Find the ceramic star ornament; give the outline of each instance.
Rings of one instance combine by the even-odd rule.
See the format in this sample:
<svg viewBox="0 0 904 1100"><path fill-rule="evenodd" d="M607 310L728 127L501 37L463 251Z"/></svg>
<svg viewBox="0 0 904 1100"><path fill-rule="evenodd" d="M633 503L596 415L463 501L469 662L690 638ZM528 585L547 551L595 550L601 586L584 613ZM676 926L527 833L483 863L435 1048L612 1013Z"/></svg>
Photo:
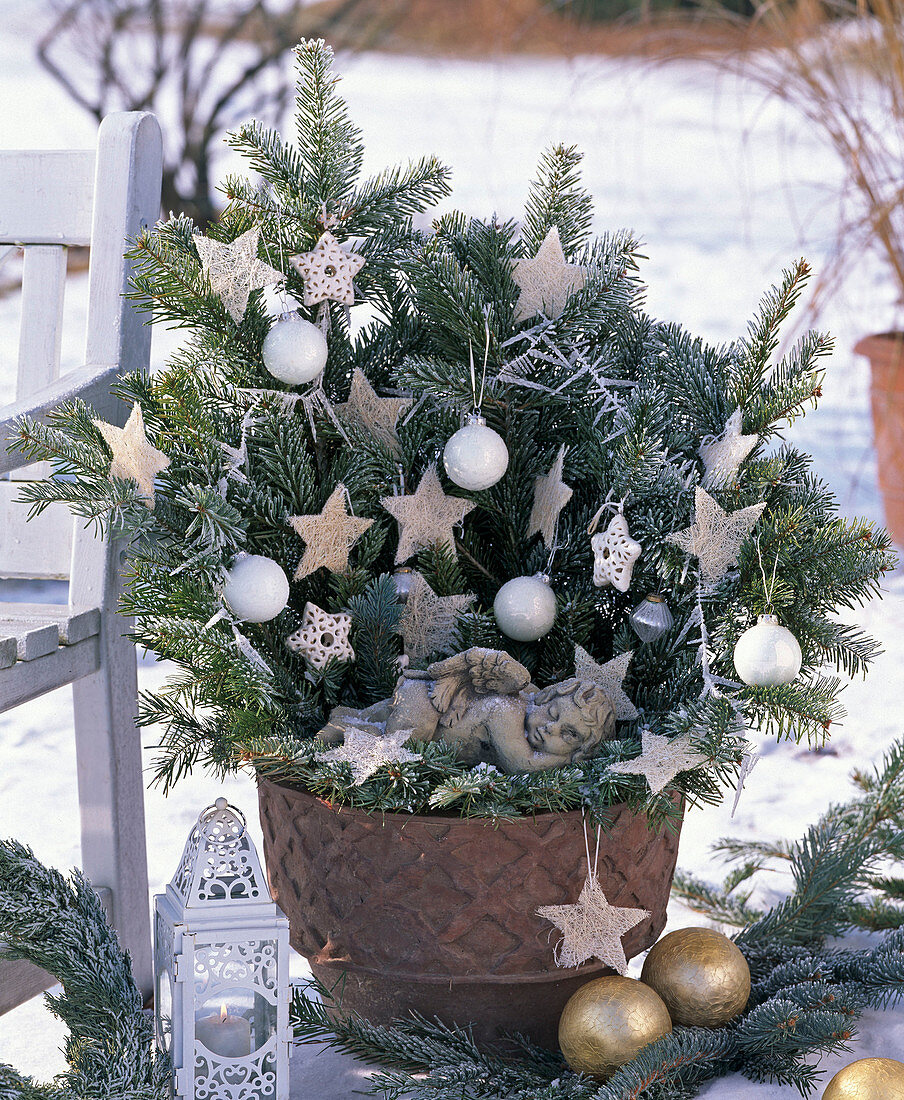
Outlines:
<svg viewBox="0 0 904 1100"><path fill-rule="evenodd" d="M100 420L93 421L112 452L112 460L108 476L114 478L130 479L135 481L149 510L153 510L155 505L155 477L170 465L170 459L162 452L152 446L147 439L140 405L135 403L125 426L121 428Z"/></svg>
<svg viewBox="0 0 904 1100"><path fill-rule="evenodd" d="M693 749L689 739L685 734L672 738L654 734L648 730L641 730L642 754L633 760L611 764L607 769L609 773L641 775L645 777L652 794L657 795L681 772L697 768L709 762L709 757Z"/></svg>
<svg viewBox="0 0 904 1100"><path fill-rule="evenodd" d="M573 491L562 479L566 449L562 444L555 461L547 474L536 478L534 485L534 500L527 533L528 537L541 532L546 546L551 547L554 541L556 524L559 514L572 497Z"/></svg>
<svg viewBox="0 0 904 1100"><path fill-rule="evenodd" d="M705 468L704 486L732 485L737 477L738 469L756 445L759 438L756 434L742 435L742 410L738 407L727 422L723 431L719 436L705 440L701 445L698 452Z"/></svg>
<svg viewBox="0 0 904 1100"><path fill-rule="evenodd" d="M553 227L548 232L535 257L515 261L512 270L512 278L521 291L515 307L514 320L518 322L540 314L555 319L561 315L571 294L583 287L586 281L586 268L566 262L557 225Z"/></svg>
<svg viewBox="0 0 904 1100"><path fill-rule="evenodd" d="M245 312L251 291L284 280L284 274L258 259L259 227L255 227L229 243L220 242L196 233L193 239L198 252L203 272L210 283L212 291L219 296L230 315L237 324L241 322Z"/></svg>
<svg viewBox="0 0 904 1100"><path fill-rule="evenodd" d="M475 597L469 594L438 597L420 573L413 572L404 611L397 628L403 639L405 652L411 661L417 663L438 652L448 652L454 639L458 615L473 604Z"/></svg>
<svg viewBox="0 0 904 1100"><path fill-rule="evenodd" d="M667 540L698 559L702 578L708 583L713 583L724 575L730 566L736 564L741 547L766 507L764 502L731 513L725 512L702 487L697 486L695 492L695 520L691 527L669 535Z"/></svg>
<svg viewBox="0 0 904 1100"><path fill-rule="evenodd" d="M303 556L292 578L297 582L323 566L333 573L341 573L347 569L350 549L375 521L349 515L346 506L347 492L345 486L340 483L335 488L319 514L294 516L289 517L289 523L306 544Z"/></svg>
<svg viewBox="0 0 904 1100"><path fill-rule="evenodd" d="M349 764L352 771L354 785L360 785L386 764L414 762L421 759L420 755L401 747L413 734L414 730L402 730L380 736L349 724L344 727L344 743L340 746L317 754L316 759L321 762L344 762Z"/></svg>
<svg viewBox="0 0 904 1100"><path fill-rule="evenodd" d="M399 527L399 542L395 557L396 564L404 562L420 549L443 543L455 549L454 528L476 507L475 503L462 498L445 495L434 463L424 473L415 493L381 498L381 505L397 520Z"/></svg>
<svg viewBox="0 0 904 1100"><path fill-rule="evenodd" d="M369 432L396 453L401 449L395 431L399 417L410 408L413 402L413 398L379 397L360 368L354 369L348 401L335 406L335 410L343 419L360 427Z"/></svg>
<svg viewBox="0 0 904 1100"><path fill-rule="evenodd" d="M304 305L310 306L329 299L349 306L354 304L354 294L353 279L365 264L365 256L344 249L332 233L327 231L322 234L312 251L290 257L289 263L304 281Z"/></svg>
<svg viewBox="0 0 904 1100"><path fill-rule="evenodd" d="M581 646L575 646L575 677L581 680L588 680L598 685L610 699L614 708L616 721L631 720L638 718L638 712L622 687L633 652L629 651L601 665Z"/></svg>
<svg viewBox="0 0 904 1100"><path fill-rule="evenodd" d="M597 587L613 586L621 592L627 592L630 586L634 564L642 552L642 545L631 537L627 522L622 513L618 513L612 517L605 532L594 534L591 539L591 546L594 556L593 584Z"/></svg>
<svg viewBox="0 0 904 1100"><path fill-rule="evenodd" d="M315 669L322 670L331 659L347 662L354 661L355 657L349 638L351 626L351 615L347 613L330 614L309 601L305 607L302 626L286 639L285 645L294 652L301 652Z"/></svg>
<svg viewBox="0 0 904 1100"><path fill-rule="evenodd" d="M563 933L563 940L556 946L554 956L557 967L577 967L593 956L622 975L627 972L627 962L622 941L624 935L651 915L648 910L614 906L609 903L596 878L589 876L576 904L544 906L537 909L537 914L548 920Z"/></svg>

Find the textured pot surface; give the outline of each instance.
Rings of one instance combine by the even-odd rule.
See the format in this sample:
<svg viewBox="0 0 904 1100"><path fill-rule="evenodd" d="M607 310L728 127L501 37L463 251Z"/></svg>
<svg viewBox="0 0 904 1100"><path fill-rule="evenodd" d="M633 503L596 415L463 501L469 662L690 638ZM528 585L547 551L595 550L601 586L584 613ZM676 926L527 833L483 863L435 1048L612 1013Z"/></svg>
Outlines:
<svg viewBox="0 0 904 1100"><path fill-rule="evenodd" d="M581 812L542 815L494 825L484 820L394 814L372 815L327 803L308 794L261 779L259 797L267 866L272 893L289 918L292 945L309 959L319 978L342 992L343 1007L381 1023L415 1010L450 1022L474 1024L478 1039L489 1042L505 1030L518 1030L554 1047L558 1017L570 994L585 981L609 971L595 961L578 968L557 969L552 951L560 933L536 913L537 906L575 902L587 872ZM610 904L648 909L652 915L626 934L622 942L629 959L653 943L663 929L679 838L671 831L652 832L644 818L619 805L610 811L611 829L602 836L597 873Z"/></svg>
<svg viewBox="0 0 904 1100"><path fill-rule="evenodd" d="M868 336L855 345L854 351L868 358L871 366L871 401L879 485L882 493L887 529L898 545L904 545L904 333L892 332Z"/></svg>

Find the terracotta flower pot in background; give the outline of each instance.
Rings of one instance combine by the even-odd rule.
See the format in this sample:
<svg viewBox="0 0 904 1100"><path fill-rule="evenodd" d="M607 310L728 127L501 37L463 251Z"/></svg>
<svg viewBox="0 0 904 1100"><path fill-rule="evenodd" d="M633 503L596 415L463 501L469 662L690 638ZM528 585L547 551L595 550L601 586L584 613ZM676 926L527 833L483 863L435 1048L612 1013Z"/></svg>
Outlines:
<svg viewBox="0 0 904 1100"><path fill-rule="evenodd" d="M887 528L893 539L900 545L904 545L904 332L890 332L864 337L855 346L853 351L868 358L871 366L871 403L878 468L878 482L882 494Z"/></svg>
<svg viewBox="0 0 904 1100"><path fill-rule="evenodd" d="M583 983L610 971L595 960L576 968L558 969L552 953L560 932L535 913L538 906L576 902L587 871L581 812L543 814L495 824L483 819L395 814L371 814L330 804L306 793L261 779L259 795L267 867L272 893L289 918L291 943L310 960L315 975L342 996L342 1006L380 1024L414 1011L452 1023L473 1024L476 1039L489 1043L505 1032L518 1031L554 1049L559 1015L569 997ZM678 848L678 831L651 830L646 818L618 805L610 810L611 828L602 835L598 869L600 884L611 904L648 909L652 915L625 935L622 943L629 959L652 944L662 932Z"/></svg>

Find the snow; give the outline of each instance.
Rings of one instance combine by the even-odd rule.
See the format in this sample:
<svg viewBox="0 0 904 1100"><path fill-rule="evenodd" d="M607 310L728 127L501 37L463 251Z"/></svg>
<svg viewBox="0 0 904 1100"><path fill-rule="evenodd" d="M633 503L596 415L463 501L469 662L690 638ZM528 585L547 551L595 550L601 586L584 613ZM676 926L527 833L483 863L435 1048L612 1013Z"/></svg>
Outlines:
<svg viewBox="0 0 904 1100"><path fill-rule="evenodd" d="M596 58L467 62L365 55L343 58L344 92L368 142L367 171L433 151L454 166L455 202L478 215L518 216L540 151L555 140L575 143L586 151L585 178L596 199L597 229L633 227L645 242L649 310L718 342L740 335L762 292L801 253L819 270L837 233L840 170L830 150L793 112L763 99L757 88L696 63L654 68L643 62ZM904 579L898 573L885 584L885 598L851 614L886 646L868 681L853 682L844 696L851 717L833 736L831 752L815 755L793 745L761 744L762 759L749 777L733 821L730 805L689 815L681 844L681 866L712 880L720 875L707 854L713 838L726 835L766 838L795 837L833 801L846 796L848 772L876 760L898 734L896 686L904 658ZM819 410L794 426L788 435L816 456L818 469L833 485L845 514L881 519L869 420L867 367L850 350L858 335L891 327L893 295L880 267L869 260L847 278L840 294L817 318L838 340ZM63 869L78 862L74 753L68 696L56 694L0 717L0 836L13 835L32 845L40 858ZM32 58L32 40L46 14L44 4L0 2L7 32L0 40L0 147L74 147L92 144L94 122L68 101ZM151 888L160 891L176 867L185 837L199 810L222 792L246 812L259 843L253 783L245 776L221 784L199 774L181 782L167 799L154 787L145 794ZM63 1068L62 1029L38 999L0 1019L0 1058L45 1080ZM362 1088L364 1069L349 1060L303 1048L294 1063L293 1096L339 1100ZM904 1045L904 1011L865 1014L856 1053L823 1062L831 1072L854 1057L899 1055ZM794 1091L731 1077L706 1087L707 1100L767 1100L796 1096ZM15 297L0 297L0 350L11 350L16 318ZM85 279L74 278L66 313L75 325L84 323ZM144 689L159 686L167 670L142 656L139 676ZM155 360L161 362L179 334L156 333ZM673 904L669 927L696 922L692 916ZM239 166L225 148L216 175ZM8 369L0 386L0 403L11 395ZM64 348L66 362L77 361L77 344ZM155 733L144 731L150 762ZM42 598L66 599L58 585ZM776 875L774 895L784 887Z"/></svg>

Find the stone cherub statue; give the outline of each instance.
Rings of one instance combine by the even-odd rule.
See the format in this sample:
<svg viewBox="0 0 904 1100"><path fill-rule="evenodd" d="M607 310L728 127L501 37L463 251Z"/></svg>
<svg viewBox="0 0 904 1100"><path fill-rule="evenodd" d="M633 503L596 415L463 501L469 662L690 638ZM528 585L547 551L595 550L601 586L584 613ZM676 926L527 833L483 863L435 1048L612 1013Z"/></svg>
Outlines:
<svg viewBox="0 0 904 1100"><path fill-rule="evenodd" d="M430 666L424 671L406 670L399 679L394 696L361 711L343 707L335 708L319 737L332 744L341 743L345 726L369 729L377 735L411 730L414 738L422 741L439 740L456 747L459 759L469 767L480 762L492 764L505 773L537 771L580 761L596 755L602 742L615 735L615 711L605 691L591 681L569 679L540 690L531 684L529 671L505 652L475 647Z"/></svg>

